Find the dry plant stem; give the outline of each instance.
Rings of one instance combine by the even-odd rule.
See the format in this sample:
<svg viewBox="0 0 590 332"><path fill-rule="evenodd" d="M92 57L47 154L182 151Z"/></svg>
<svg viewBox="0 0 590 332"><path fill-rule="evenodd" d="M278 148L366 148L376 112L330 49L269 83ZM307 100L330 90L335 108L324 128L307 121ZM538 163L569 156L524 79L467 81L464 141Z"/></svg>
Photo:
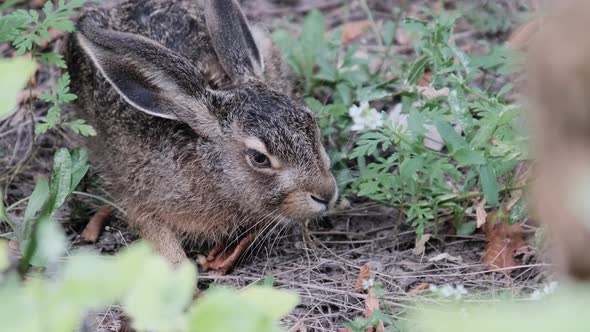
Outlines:
<svg viewBox="0 0 590 332"><path fill-rule="evenodd" d="M384 45L381 34L375 22L374 18L370 9L367 4L366 0L360 0L361 5L367 16L371 24L372 29L374 33L378 43L380 47L384 47Z"/></svg>
<svg viewBox="0 0 590 332"><path fill-rule="evenodd" d="M283 8L267 10L253 11L248 12L248 16L271 15L276 15L290 13L305 13L315 9L324 10L336 7L340 5L344 1L340 0L330 0L321 2L315 1L307 5L303 5L295 8Z"/></svg>

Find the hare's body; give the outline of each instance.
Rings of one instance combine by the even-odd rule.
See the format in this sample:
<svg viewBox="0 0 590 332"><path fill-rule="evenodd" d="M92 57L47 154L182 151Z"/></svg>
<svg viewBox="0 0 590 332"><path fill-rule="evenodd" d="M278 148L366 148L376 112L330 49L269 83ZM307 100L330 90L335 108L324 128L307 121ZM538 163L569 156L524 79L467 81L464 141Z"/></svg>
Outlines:
<svg viewBox="0 0 590 332"><path fill-rule="evenodd" d="M80 34L70 40L66 58L72 75L72 88L79 97L78 110L97 129L98 135L90 144L95 165L102 174L114 198L127 212L129 223L145 238L154 242L158 250L175 263L185 258L179 242L182 238L221 243L236 239L248 231L317 215L314 205L302 205L301 192L309 193L314 200L328 203L335 199L335 188L312 115L283 93L288 86L281 73L279 59L266 39L255 43L238 7L230 0L208 5L193 1L131 1L110 9L89 9L80 20ZM228 9L233 16L232 25L217 16Z"/></svg>

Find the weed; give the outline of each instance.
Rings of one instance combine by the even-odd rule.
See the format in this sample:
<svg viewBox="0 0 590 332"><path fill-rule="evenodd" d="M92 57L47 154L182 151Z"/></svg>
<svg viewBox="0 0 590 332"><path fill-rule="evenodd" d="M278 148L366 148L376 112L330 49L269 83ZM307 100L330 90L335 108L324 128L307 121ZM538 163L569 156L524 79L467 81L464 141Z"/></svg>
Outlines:
<svg viewBox="0 0 590 332"><path fill-rule="evenodd" d="M73 0L69 1L61 0L55 6L52 1L47 1L42 9L43 17L35 10L16 10L9 14L0 17L0 42L11 42L16 49L17 56L30 52L32 58L43 64L52 65L62 69L67 68L62 55L51 52L43 53L38 53L37 49L52 40L50 30L55 30L65 32L71 32L75 31L75 25L70 19L85 2L85 0ZM69 76L66 72L58 81L54 94L42 94L39 99L54 105L49 109L45 120L35 128L35 134L42 134L53 128L65 127L82 136L96 136L95 130L81 119L70 121L62 121L62 105L76 99L75 95L69 93ZM10 8L9 4L15 4L19 1L9 1L9 3L2 5L2 9Z"/></svg>
<svg viewBox="0 0 590 332"><path fill-rule="evenodd" d="M526 147L527 137L521 133L523 107L508 103L504 98L513 88L509 83L495 91L484 78L512 74L519 71L516 55L504 48L495 48L485 55L468 55L452 43L453 27L458 15L438 15L430 22L412 18L393 18L386 23L382 37L387 51L361 59L357 57L358 45L343 46L340 41L340 30L325 36L321 13L313 12L306 17L301 35L296 40L280 31L274 34L289 64L304 83L308 106L319 114L321 128L334 160L334 168L344 193L367 198L382 204L399 208L421 236L428 224L436 220L440 208L454 210L458 227L467 233L475 227L462 224L467 200L480 196L485 198L489 207L499 206L503 194L513 189L511 173L518 162L528 159ZM414 59L395 58L399 68L381 66L377 72L371 72L368 63L390 64L394 31L398 28L394 22L400 22L405 29L420 37L414 45ZM368 104L381 105L392 102L398 102L397 113L380 114ZM434 148L430 142L439 138L446 147Z"/></svg>

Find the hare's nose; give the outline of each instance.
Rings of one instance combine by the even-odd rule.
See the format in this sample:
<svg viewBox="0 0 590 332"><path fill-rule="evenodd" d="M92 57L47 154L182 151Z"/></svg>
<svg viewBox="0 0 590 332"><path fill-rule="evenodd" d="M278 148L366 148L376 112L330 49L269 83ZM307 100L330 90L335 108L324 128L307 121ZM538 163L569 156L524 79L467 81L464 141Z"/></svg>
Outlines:
<svg viewBox="0 0 590 332"><path fill-rule="evenodd" d="M338 190L336 182L332 175L329 180L322 186L313 192L309 194L311 199L315 202L323 205L326 209L330 209L334 204L337 198Z"/></svg>

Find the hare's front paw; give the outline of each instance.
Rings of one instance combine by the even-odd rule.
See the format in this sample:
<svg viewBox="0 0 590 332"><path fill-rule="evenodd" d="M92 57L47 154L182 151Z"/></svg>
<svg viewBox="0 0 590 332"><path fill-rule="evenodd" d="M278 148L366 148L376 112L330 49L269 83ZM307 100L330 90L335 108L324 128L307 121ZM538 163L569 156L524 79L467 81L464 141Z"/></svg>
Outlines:
<svg viewBox="0 0 590 332"><path fill-rule="evenodd" d="M157 253L162 256L175 267L188 260L180 241L176 235L171 229L160 224L155 228L154 224L148 223L140 228L140 235L143 239L152 243Z"/></svg>

